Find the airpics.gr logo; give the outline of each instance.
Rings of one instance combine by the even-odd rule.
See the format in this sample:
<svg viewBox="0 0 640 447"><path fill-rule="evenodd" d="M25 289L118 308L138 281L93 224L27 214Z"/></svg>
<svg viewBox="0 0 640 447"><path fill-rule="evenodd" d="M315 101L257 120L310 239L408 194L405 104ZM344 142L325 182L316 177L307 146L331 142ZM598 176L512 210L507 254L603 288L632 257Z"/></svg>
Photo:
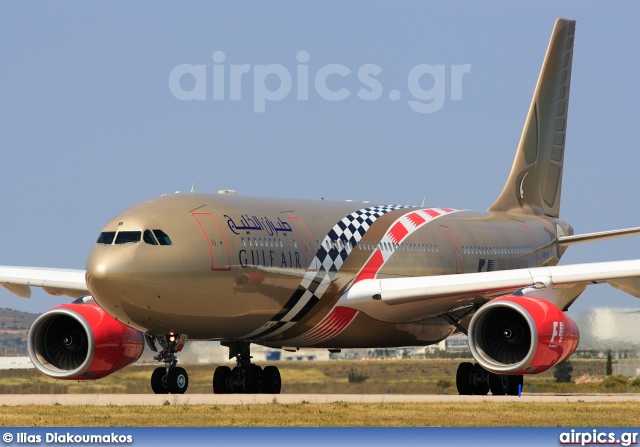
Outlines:
<svg viewBox="0 0 640 447"><path fill-rule="evenodd" d="M296 56L297 63L293 71L281 64L225 64L226 54L222 51L215 51L212 55L213 63L211 67L205 64L179 64L170 71L168 82L170 91L175 98L182 101L203 101L209 99L216 101L240 101L249 94L253 94L253 111L260 113L265 112L267 102L280 101L292 96L300 102L314 98L330 101L343 101L353 95L363 101L377 101L385 96L392 101L398 101L404 96L400 89L385 89L379 77L383 70L377 64L365 64L353 70L342 64L328 64L310 70L308 51L299 51ZM448 91L450 100L461 100L463 76L471 71L471 65L442 65L418 64L409 70L406 80L406 87L411 98L406 101L410 108L419 113L435 113L444 106Z"/></svg>

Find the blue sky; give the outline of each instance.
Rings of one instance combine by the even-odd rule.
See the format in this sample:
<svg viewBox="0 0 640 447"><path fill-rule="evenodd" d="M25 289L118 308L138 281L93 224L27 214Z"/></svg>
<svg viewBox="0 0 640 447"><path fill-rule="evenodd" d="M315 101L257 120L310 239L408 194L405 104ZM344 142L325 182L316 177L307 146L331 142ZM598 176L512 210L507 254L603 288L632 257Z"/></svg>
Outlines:
<svg viewBox="0 0 640 447"><path fill-rule="evenodd" d="M292 2L174 3L168 2L50 3L0 2L0 206L0 264L81 269L100 229L111 217L134 203L164 193L189 190L193 181L200 193L232 188L245 195L341 200L349 199L394 204L421 204L472 209L487 209L501 190L509 170L555 18L577 19L561 215L579 233L640 226L640 211L635 202L640 163L638 114L640 51L639 6L635 3L557 2ZM639 258L640 237L573 246L562 261L572 263ZM182 64L204 65L206 99L186 101L178 99L171 89L170 74ZM640 307L640 301L605 285L590 287L569 312L574 315L595 306ZM35 290L32 300L22 300L1 289L1 306L39 312L64 301ZM264 101L264 112L255 111L267 89L278 92L280 85L271 74L262 85L258 73L275 67L292 75L291 88L272 95L283 99ZM346 99L330 100L314 83L324 66L345 66L350 74L328 76L327 89L348 91ZM444 92L442 106L429 113L419 113L410 106L414 93ZM357 94L364 87L357 70L379 66L377 99L366 100ZM224 52L225 97L214 101L213 52ZM424 76L411 91L409 73L423 64L444 66L444 78ZM229 67L245 64L250 68L238 85L240 99L231 99ZM468 66L457 91L450 78L455 66ZM198 85L191 76L183 76L178 87L187 92ZM308 78L308 100L297 89Z"/></svg>

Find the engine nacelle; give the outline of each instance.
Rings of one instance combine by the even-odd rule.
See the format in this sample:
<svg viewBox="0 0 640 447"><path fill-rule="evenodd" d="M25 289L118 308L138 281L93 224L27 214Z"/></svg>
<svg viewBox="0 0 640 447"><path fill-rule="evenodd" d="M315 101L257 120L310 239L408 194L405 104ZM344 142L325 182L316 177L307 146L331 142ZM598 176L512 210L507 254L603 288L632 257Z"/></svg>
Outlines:
<svg viewBox="0 0 640 447"><path fill-rule="evenodd" d="M576 350L579 340L578 326L562 310L550 302L540 298L523 296L506 296L494 300L481 307L474 315L470 323L468 333L469 344L473 358L486 370L500 374L531 374L540 373L568 357Z"/></svg>
<svg viewBox="0 0 640 447"><path fill-rule="evenodd" d="M88 303L79 303L81 299L73 303L59 306L46 312L37 318L30 329L28 337L28 350L33 364L40 372L54 379L89 380L102 378L136 361L144 350L144 341L142 333L121 323L109 315L91 299Z"/></svg>

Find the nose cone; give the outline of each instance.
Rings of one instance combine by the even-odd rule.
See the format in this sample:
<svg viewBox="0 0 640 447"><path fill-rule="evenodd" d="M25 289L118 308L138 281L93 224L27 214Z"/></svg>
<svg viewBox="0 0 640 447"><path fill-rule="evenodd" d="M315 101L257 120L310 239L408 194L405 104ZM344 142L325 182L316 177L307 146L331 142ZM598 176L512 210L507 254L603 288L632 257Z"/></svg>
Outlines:
<svg viewBox="0 0 640 447"><path fill-rule="evenodd" d="M122 308L122 302L131 288L134 276L133 247L105 245L96 245L91 252L86 265L86 283L92 295L98 304L110 314L117 318L119 312Z"/></svg>
<svg viewBox="0 0 640 447"><path fill-rule="evenodd" d="M124 275L132 272L133 256L133 252L127 247L123 247L107 245L96 245L92 250L89 256L86 267L86 272L87 284L91 281L100 281Z"/></svg>

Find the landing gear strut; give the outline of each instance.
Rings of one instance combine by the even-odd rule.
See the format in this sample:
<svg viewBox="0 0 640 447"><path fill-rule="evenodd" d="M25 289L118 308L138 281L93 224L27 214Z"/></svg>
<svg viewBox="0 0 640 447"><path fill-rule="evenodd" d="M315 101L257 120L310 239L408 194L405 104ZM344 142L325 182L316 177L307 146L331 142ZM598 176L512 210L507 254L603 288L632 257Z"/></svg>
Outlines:
<svg viewBox="0 0 640 447"><path fill-rule="evenodd" d="M184 344L186 340L186 336L178 336L173 334L156 336L155 339L163 349L153 359L159 362L164 362L165 366L156 368L153 372L151 378L151 387L155 394L184 394L188 387L189 380L187 372L182 368L177 366L176 352L178 352L178 347ZM147 336L147 342L152 349L156 351L154 340Z"/></svg>
<svg viewBox="0 0 640 447"><path fill-rule="evenodd" d="M250 346L250 342L240 341L222 341L221 345L229 347L229 358L236 357L237 366L232 369L227 366L221 366L216 368L213 378L213 393L218 394L247 393L252 393L279 394L281 389L281 378L278 368L274 366L268 366L263 369L259 366L251 363Z"/></svg>
<svg viewBox="0 0 640 447"><path fill-rule="evenodd" d="M483 368L478 364L473 364L468 362L464 362L459 365L456 376L456 383L457 389L460 395L487 395L489 390L495 395L518 395L519 387L523 385L523 375L507 375L490 373Z"/></svg>

